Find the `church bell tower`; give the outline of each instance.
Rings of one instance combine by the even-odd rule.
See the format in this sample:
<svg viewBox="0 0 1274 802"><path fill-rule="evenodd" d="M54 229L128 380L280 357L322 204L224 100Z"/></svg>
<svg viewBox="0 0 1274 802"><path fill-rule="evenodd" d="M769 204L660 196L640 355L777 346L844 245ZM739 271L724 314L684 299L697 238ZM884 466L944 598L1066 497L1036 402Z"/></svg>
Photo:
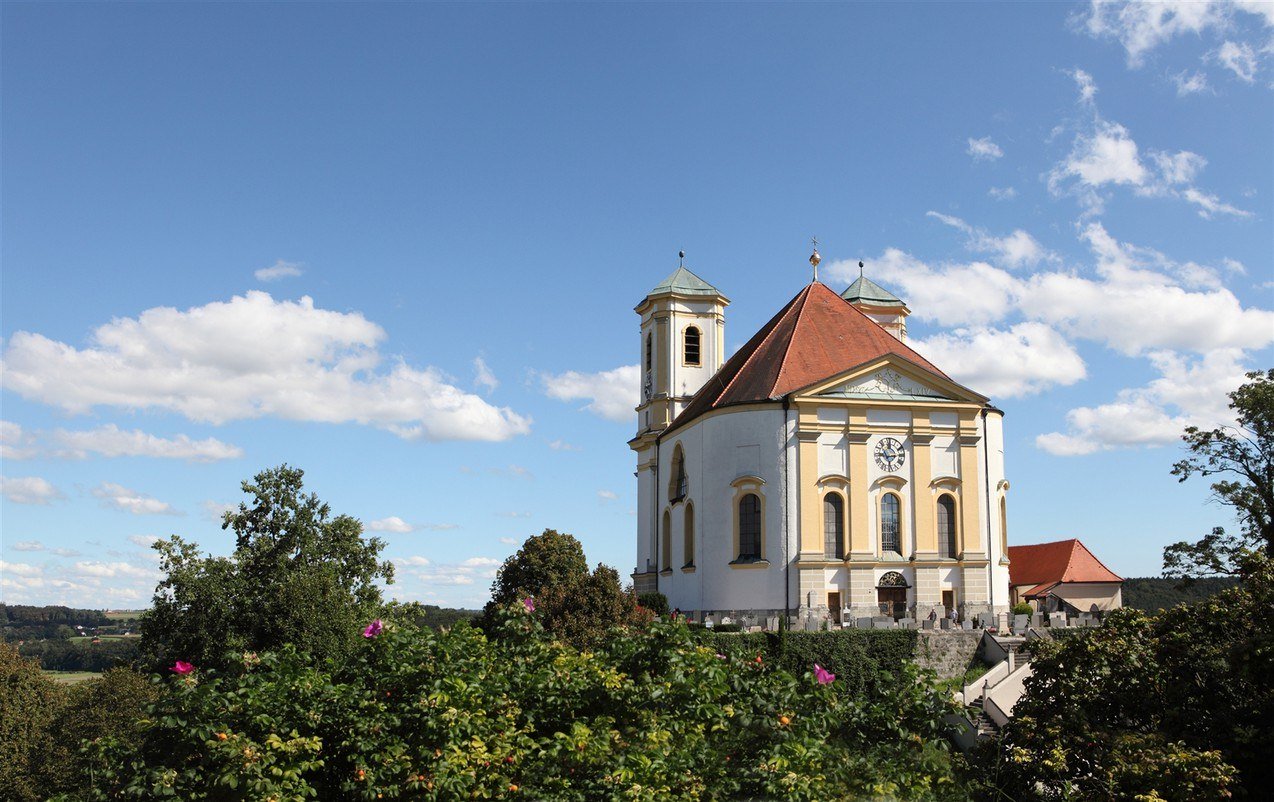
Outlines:
<svg viewBox="0 0 1274 802"><path fill-rule="evenodd" d="M686 268L683 263L636 306L634 311L641 316L639 367L641 385L637 434L657 433L667 427L694 395L720 367L724 360L724 308L730 302L721 292Z"/></svg>

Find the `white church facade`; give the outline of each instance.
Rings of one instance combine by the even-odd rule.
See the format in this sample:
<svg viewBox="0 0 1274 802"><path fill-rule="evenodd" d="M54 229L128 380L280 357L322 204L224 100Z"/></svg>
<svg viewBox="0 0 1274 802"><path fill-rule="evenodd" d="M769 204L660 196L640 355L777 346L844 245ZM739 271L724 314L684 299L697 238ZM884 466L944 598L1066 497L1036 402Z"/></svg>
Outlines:
<svg viewBox="0 0 1274 802"><path fill-rule="evenodd" d="M805 287L727 361L725 357L725 295L682 266L652 290L634 310L640 315L642 391L637 434L629 443L637 457L638 499L635 588L664 593L670 605L697 619L711 614L756 617L921 617L955 608L964 616L1008 611L1009 587L1003 413L978 393L957 383L906 344L906 304L862 276L841 295L816 281Z"/></svg>

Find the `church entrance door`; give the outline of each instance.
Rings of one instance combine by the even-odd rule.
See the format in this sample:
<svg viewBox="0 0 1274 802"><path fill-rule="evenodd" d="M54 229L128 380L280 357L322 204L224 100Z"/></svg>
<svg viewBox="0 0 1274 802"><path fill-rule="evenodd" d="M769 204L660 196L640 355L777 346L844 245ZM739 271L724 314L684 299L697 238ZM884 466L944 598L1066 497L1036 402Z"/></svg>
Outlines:
<svg viewBox="0 0 1274 802"><path fill-rule="evenodd" d="M878 591L878 601L882 614L891 616L896 620L905 617L907 606L907 588L881 587Z"/></svg>

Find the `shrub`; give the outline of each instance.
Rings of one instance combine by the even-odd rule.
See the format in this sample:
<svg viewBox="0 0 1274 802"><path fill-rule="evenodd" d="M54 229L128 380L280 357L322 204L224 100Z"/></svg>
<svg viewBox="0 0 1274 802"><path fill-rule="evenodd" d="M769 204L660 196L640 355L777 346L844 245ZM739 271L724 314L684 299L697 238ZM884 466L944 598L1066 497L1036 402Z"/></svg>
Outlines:
<svg viewBox="0 0 1274 802"><path fill-rule="evenodd" d="M66 699L64 690L41 672L38 662L21 657L13 645L0 643L0 789L4 789L5 799L26 802L44 798L33 772L33 765L52 745L48 729Z"/></svg>
<svg viewBox="0 0 1274 802"><path fill-rule="evenodd" d="M243 658L234 670L202 672L165 680L171 692L157 700L139 744L106 738L95 746L105 766L91 798L170 796L176 798L458 799L522 796L528 799L579 800L624 798L644 800L719 798L845 799L859 796L938 799L959 797L941 721L953 703L909 672L897 687L868 699L838 693L840 680L822 685L805 665L797 675L767 662L721 655L694 639L685 625L660 622L607 639L593 652L579 651L547 635L537 616L518 607L495 615L496 639L462 623L445 633L390 623L377 636L365 639L343 665L317 667L292 650ZM737 635L738 645L757 643L753 635Z"/></svg>
<svg viewBox="0 0 1274 802"><path fill-rule="evenodd" d="M1011 613L1014 615L1030 615L1035 611L1028 602L1017 602L1011 606Z"/></svg>
<svg viewBox="0 0 1274 802"><path fill-rule="evenodd" d="M824 632L732 633L719 626L715 631L709 630L696 631L695 636L717 651L741 658L755 657L759 652L766 659L796 673L816 662L838 675L841 692L863 693L876 688L883 674L893 678L901 677L906 663L914 658L918 635L913 630L839 630Z"/></svg>
<svg viewBox="0 0 1274 802"><path fill-rule="evenodd" d="M665 595L657 591L642 593L637 595L637 603L641 606L649 610L656 616L667 616L669 612L669 608L667 599Z"/></svg>

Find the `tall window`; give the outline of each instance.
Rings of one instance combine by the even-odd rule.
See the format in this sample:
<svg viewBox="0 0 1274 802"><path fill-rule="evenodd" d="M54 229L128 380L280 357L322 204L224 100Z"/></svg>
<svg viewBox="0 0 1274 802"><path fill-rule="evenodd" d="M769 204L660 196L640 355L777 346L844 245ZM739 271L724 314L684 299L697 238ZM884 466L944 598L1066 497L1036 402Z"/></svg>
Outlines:
<svg viewBox="0 0 1274 802"><path fill-rule="evenodd" d="M894 552L901 555L900 518L900 501L897 495L891 493L887 493L882 496L880 507L880 528L882 552Z"/></svg>
<svg viewBox="0 0 1274 802"><path fill-rule="evenodd" d="M756 560L761 558L761 507L759 497L755 494L750 493L743 496L739 502L739 552L738 559L743 560Z"/></svg>
<svg viewBox="0 0 1274 802"><path fill-rule="evenodd" d="M842 559L844 555L844 506L840 495L836 493L829 493L824 498L824 516L825 558L830 559Z"/></svg>
<svg viewBox="0 0 1274 802"><path fill-rule="evenodd" d="M653 360L653 353L652 334L648 333L645 342L645 368L648 373L652 370Z"/></svg>
<svg viewBox="0 0 1274 802"><path fill-rule="evenodd" d="M661 537L661 566L663 570L671 570L671 521L669 512L665 511L663 515Z"/></svg>
<svg viewBox="0 0 1274 802"><path fill-rule="evenodd" d="M700 331L697 327L691 326L685 330L684 339L684 356L685 364L697 366L701 364L701 335Z"/></svg>
<svg viewBox="0 0 1274 802"><path fill-rule="evenodd" d="M953 558L957 556L956 532L956 513L954 500L951 495L943 494L937 500L937 527L939 556L945 558Z"/></svg>
<svg viewBox="0 0 1274 802"><path fill-rule="evenodd" d="M674 502L685 498L688 492L688 480L685 467L684 454L679 444L674 451L671 482L669 488L670 501Z"/></svg>
<svg viewBox="0 0 1274 802"><path fill-rule="evenodd" d="M693 505L687 504L684 513L684 567L694 566L694 551L695 547L694 540L695 535L694 524L694 510Z"/></svg>

